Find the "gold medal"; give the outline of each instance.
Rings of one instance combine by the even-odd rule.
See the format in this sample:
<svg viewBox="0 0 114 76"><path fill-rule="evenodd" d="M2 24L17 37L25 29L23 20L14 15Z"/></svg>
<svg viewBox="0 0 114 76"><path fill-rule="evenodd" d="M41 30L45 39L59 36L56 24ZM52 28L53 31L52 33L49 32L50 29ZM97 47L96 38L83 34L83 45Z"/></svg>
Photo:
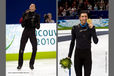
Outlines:
<svg viewBox="0 0 114 76"><path fill-rule="evenodd" d="M92 23L92 20L91 19L87 19L87 23L90 24Z"/></svg>

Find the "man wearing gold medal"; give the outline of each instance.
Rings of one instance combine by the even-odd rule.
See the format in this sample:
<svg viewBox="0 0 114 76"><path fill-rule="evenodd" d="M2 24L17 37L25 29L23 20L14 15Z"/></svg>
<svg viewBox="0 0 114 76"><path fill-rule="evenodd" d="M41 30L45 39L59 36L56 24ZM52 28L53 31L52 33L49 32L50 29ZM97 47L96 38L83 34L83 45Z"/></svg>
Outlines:
<svg viewBox="0 0 114 76"><path fill-rule="evenodd" d="M72 27L72 37L69 50L68 57L69 58L71 58L73 50L75 43L76 40L76 44L74 58L74 65L76 76L82 76L82 67L84 67L84 76L89 76L91 75L92 63L91 48L91 38L93 38L93 42L96 44L98 43L98 39L96 33L95 26L93 26L92 21L91 19L88 19L88 13L85 11L81 11L79 16L80 22L81 23Z"/></svg>

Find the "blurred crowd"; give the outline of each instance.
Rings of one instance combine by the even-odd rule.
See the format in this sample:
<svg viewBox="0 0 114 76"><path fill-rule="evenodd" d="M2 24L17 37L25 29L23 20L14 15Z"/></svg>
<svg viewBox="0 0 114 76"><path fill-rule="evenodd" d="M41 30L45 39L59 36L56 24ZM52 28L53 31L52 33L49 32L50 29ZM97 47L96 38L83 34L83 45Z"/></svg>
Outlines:
<svg viewBox="0 0 114 76"><path fill-rule="evenodd" d="M108 10L109 8L109 1L107 0L58 0L58 15L59 17L64 16L73 16L77 15L77 14L80 10L84 10L97 11Z"/></svg>

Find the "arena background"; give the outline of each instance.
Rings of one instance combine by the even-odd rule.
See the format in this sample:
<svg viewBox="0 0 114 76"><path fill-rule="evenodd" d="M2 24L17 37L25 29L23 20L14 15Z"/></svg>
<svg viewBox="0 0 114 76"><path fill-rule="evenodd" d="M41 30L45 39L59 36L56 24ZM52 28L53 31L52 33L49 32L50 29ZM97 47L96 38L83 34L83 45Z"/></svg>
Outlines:
<svg viewBox="0 0 114 76"><path fill-rule="evenodd" d="M19 24L19 20L21 17L24 11L28 9L30 4L31 3L35 3L37 8L36 12L39 14L40 14L41 18L41 21L39 22L43 23L44 21L44 17L43 19L44 14L51 13L52 13L53 18L55 21L56 23L56 0L6 0L6 24Z"/></svg>
<svg viewBox="0 0 114 76"><path fill-rule="evenodd" d="M58 30L67 30L72 28L72 26L79 24L80 20L79 22L79 14L81 10L85 10L90 14L88 15L91 20L92 18L92 21L94 25L95 26L97 26L95 27L100 29L104 28L108 28L109 19L108 17L109 13L108 15L109 4L108 0L93 0L95 1L91 0L58 0Z"/></svg>

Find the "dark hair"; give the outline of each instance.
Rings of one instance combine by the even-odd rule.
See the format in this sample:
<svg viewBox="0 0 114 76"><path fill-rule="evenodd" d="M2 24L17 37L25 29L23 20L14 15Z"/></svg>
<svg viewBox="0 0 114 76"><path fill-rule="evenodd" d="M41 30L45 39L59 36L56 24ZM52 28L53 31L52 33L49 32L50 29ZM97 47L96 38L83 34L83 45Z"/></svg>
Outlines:
<svg viewBox="0 0 114 76"><path fill-rule="evenodd" d="M89 12L86 10L81 10L79 13L79 17L80 17L82 13L86 13L88 16L89 18Z"/></svg>

